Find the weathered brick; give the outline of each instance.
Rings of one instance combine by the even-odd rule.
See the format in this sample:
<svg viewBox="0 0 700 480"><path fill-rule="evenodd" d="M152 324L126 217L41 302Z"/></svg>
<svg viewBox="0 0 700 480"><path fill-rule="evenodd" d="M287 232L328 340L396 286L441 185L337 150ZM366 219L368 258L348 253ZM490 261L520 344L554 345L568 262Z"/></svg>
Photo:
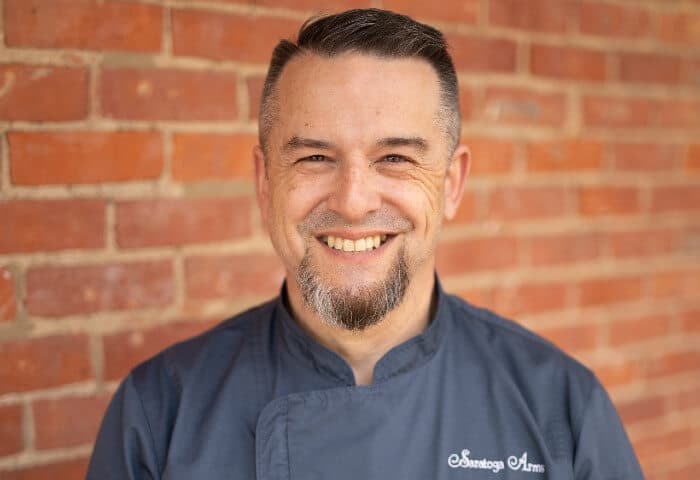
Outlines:
<svg viewBox="0 0 700 480"><path fill-rule="evenodd" d="M700 210L700 185L673 185L671 186L660 186L653 189L652 194L651 211L656 212L694 211Z"/></svg>
<svg viewBox="0 0 700 480"><path fill-rule="evenodd" d="M514 147L513 142L507 139L485 138L486 137L474 138L468 137L464 140L470 150L471 155L470 172L470 176L492 175L503 174L511 171L513 167L514 155Z"/></svg>
<svg viewBox="0 0 700 480"><path fill-rule="evenodd" d="M106 116L121 119L162 120L235 120L237 116L237 79L234 73L164 69L111 68L101 71L100 95L102 111Z"/></svg>
<svg viewBox="0 0 700 480"><path fill-rule="evenodd" d="M72 200L12 200L0 201L0 216L3 222L3 233L0 237L0 253L44 251L50 251L66 249L86 249L103 247L105 242L105 206L103 201L74 199Z"/></svg>
<svg viewBox="0 0 700 480"><path fill-rule="evenodd" d="M632 5L619 5L596 2L581 2L579 9L579 28L582 33L615 37L631 37L638 38L650 35L652 31L651 16L650 11L642 6Z"/></svg>
<svg viewBox="0 0 700 480"><path fill-rule="evenodd" d="M492 220L504 221L559 217L567 213L567 189L560 187L500 187L493 190L488 197L488 217Z"/></svg>
<svg viewBox="0 0 700 480"><path fill-rule="evenodd" d="M75 0L67 1L45 0L6 0L5 5L5 36L8 46L21 46L57 48L74 48L95 50L156 51L160 50L162 31L162 7L133 2L106 0Z"/></svg>
<svg viewBox="0 0 700 480"><path fill-rule="evenodd" d="M520 88L491 87L486 90L484 100L477 120L497 125L519 124L545 126L560 127L564 121L566 113L566 108L564 95L559 93L541 93L536 91Z"/></svg>
<svg viewBox="0 0 700 480"><path fill-rule="evenodd" d="M616 143L613 145L614 163L614 169L620 171L672 171L676 169L680 166L682 153L682 146L679 144L669 144L657 143L638 142L634 143Z"/></svg>
<svg viewBox="0 0 700 480"><path fill-rule="evenodd" d="M149 199L119 202L116 206L116 234L118 244L122 247L138 247L222 241L243 237L251 233L251 202L249 197L232 198L157 199Z"/></svg>
<svg viewBox="0 0 700 480"><path fill-rule="evenodd" d="M23 410L21 405L9 405L0 407L0 456L11 455L19 452L24 448L23 433Z"/></svg>
<svg viewBox="0 0 700 480"><path fill-rule="evenodd" d="M578 192L579 213L586 216L609 215L618 215L633 214L640 211L639 189L635 187L616 187L592 186L590 187L581 187Z"/></svg>
<svg viewBox="0 0 700 480"><path fill-rule="evenodd" d="M642 98L628 98L592 95L585 95L583 98L583 118L585 125L595 127L642 127L651 125L653 108L649 100Z"/></svg>
<svg viewBox="0 0 700 480"><path fill-rule="evenodd" d="M594 260L600 257L602 252L600 235L589 233L579 233L577 234L539 235L525 238L524 242L529 250L532 264L537 266L580 262Z"/></svg>
<svg viewBox="0 0 700 480"><path fill-rule="evenodd" d="M619 64L619 72L620 78L623 82L640 83L677 84L682 83L682 69L683 65L681 57L677 56L649 53L637 53L627 52L618 54Z"/></svg>
<svg viewBox="0 0 700 480"><path fill-rule="evenodd" d="M489 7L489 21L492 25L513 28L544 32L560 33L567 32L569 24L568 20L573 13L568 2L557 0L531 0L524 2L517 0L490 0Z"/></svg>
<svg viewBox="0 0 700 480"><path fill-rule="evenodd" d="M212 322L174 322L169 324L140 331L123 332L108 335L103 338L104 362L104 375L107 380L118 380L124 377L134 367L172 344L200 333L213 326Z"/></svg>
<svg viewBox="0 0 700 480"><path fill-rule="evenodd" d="M80 458L70 460L62 461L34 466L29 466L24 468L13 470L0 470L0 477L4 480L53 480L57 479L66 480L81 480L85 478L88 462L88 458Z"/></svg>
<svg viewBox="0 0 700 480"><path fill-rule="evenodd" d="M0 64L0 120L49 121L63 121L84 119L87 115L88 109L88 79L87 70L82 68L11 64Z"/></svg>
<svg viewBox="0 0 700 480"><path fill-rule="evenodd" d="M488 238L473 238L456 241L444 242L439 245L436 252L436 265L439 273L446 276L471 273L475 271L490 270L500 270L515 267L517 263L517 241L511 237L490 237Z"/></svg>
<svg viewBox="0 0 700 480"><path fill-rule="evenodd" d="M531 47L531 72L535 75L564 79L597 82L604 82L608 75L607 71L606 54L601 51L576 47L543 45L536 44Z"/></svg>
<svg viewBox="0 0 700 480"><path fill-rule="evenodd" d="M673 253L680 247L680 234L677 230L666 228L662 229L648 228L646 229L636 229L631 231L617 232L609 234L610 247L614 256L622 258L633 257L644 257L661 255Z"/></svg>
<svg viewBox="0 0 700 480"><path fill-rule="evenodd" d="M35 429L35 447L40 450L46 449L63 448L93 443L95 439L103 416L111 396L107 394L98 394L89 396L71 396L52 399L37 400L32 403Z"/></svg>
<svg viewBox="0 0 700 480"><path fill-rule="evenodd" d="M90 380L93 376L92 372L88 342L88 338L83 335L58 335L33 339L13 340L0 342L0 356L3 360L0 364L0 394L50 388L72 383Z"/></svg>
<svg viewBox="0 0 700 480"><path fill-rule="evenodd" d="M663 13L658 15L659 28L658 26L659 37L662 41L674 44L697 46L700 42L700 14L688 12L676 12L672 13Z"/></svg>
<svg viewBox="0 0 700 480"><path fill-rule="evenodd" d="M478 72L514 72L516 67L516 44L512 40L479 36L447 35L447 39L451 48L451 54L457 71Z"/></svg>
<svg viewBox="0 0 700 480"><path fill-rule="evenodd" d="M529 142L527 146L527 170L533 172L559 172L589 170L595 170L600 169L603 162L604 147L598 142L592 140L576 139Z"/></svg>
<svg viewBox="0 0 700 480"><path fill-rule="evenodd" d="M525 314L530 314L563 309L566 305L567 285L560 283L538 283L534 284L526 284L510 287L498 287L493 290L493 308L500 313L504 315L517 318L519 316Z"/></svg>
<svg viewBox="0 0 700 480"><path fill-rule="evenodd" d="M15 279L11 270L5 267L0 267L0 322L10 321L14 319L16 315L16 302Z"/></svg>
<svg viewBox="0 0 700 480"><path fill-rule="evenodd" d="M258 142L257 136L250 134L182 134L173 135L173 178L182 181L219 180L227 180L240 179L253 181L253 165L252 154L253 148Z"/></svg>
<svg viewBox="0 0 700 480"><path fill-rule="evenodd" d="M440 2L440 7L436 9L434 4L420 0L384 0L383 4L383 8L417 18L422 19L432 19L453 22L457 22L463 24L476 24L481 14L481 4L479 0L448 0Z"/></svg>
<svg viewBox="0 0 700 480"><path fill-rule="evenodd" d="M576 325L571 325L536 329L536 332L553 343L566 352L579 352L593 349L598 345L599 329L597 325L578 322Z"/></svg>
<svg viewBox="0 0 700 480"><path fill-rule="evenodd" d="M249 296L274 296L278 291L285 274L284 269L278 257L272 254L246 254L242 255L214 256L200 256L188 258L185 264L186 293L188 298L194 300L204 300L222 298L234 299Z"/></svg>
<svg viewBox="0 0 700 480"><path fill-rule="evenodd" d="M32 268L27 272L26 287L27 291L26 306L29 314L47 316L59 316L75 314L84 314L105 311L167 306L172 303L174 296L174 275L172 265L168 260L157 262L134 262L84 266L47 266Z"/></svg>
<svg viewBox="0 0 700 480"><path fill-rule="evenodd" d="M178 55L202 57L220 60L232 60L245 62L268 63L274 47L282 38L293 38L298 30L299 21L253 15L247 16L210 11L183 9L173 9L172 17L173 52Z"/></svg>
<svg viewBox="0 0 700 480"><path fill-rule="evenodd" d="M671 317L663 315L657 315L631 319L617 320L613 321L609 330L609 341L612 346L616 346L662 338L669 334L671 327Z"/></svg>
<svg viewBox="0 0 700 480"><path fill-rule="evenodd" d="M632 277L596 278L578 282L579 298L579 304L584 307L591 306L597 306L623 302L633 301L641 298L642 288L642 283L640 278L632 276Z"/></svg>
<svg viewBox="0 0 700 480"><path fill-rule="evenodd" d="M67 132L9 132L8 139L10 148L11 178L14 184L27 185L92 183L111 182L157 178L162 173L163 165L162 141L160 134L153 132L120 131L114 132L88 132L71 131Z"/></svg>

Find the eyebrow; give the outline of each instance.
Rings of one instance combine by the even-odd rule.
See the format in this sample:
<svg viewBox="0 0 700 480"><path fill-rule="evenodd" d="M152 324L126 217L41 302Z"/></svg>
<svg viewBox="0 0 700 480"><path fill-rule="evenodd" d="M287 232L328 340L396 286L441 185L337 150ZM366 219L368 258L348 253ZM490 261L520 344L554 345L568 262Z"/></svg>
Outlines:
<svg viewBox="0 0 700 480"><path fill-rule="evenodd" d="M376 145L380 147L404 147L402 146L412 147L423 153L428 150L428 143L423 137L388 137L377 140ZM297 136L293 136L284 145L283 150L287 152L302 148L309 148L330 150L334 147L332 143L322 140Z"/></svg>

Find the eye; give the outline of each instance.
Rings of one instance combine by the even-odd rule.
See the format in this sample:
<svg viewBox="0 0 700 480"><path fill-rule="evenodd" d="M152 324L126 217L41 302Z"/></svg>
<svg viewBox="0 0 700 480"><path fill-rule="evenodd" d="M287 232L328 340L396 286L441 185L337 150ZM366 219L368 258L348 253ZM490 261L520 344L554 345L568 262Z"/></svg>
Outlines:
<svg viewBox="0 0 700 480"><path fill-rule="evenodd" d="M318 162L322 162L328 159L327 158L325 155L317 154L315 155L310 155L299 160L301 161Z"/></svg>
<svg viewBox="0 0 700 480"><path fill-rule="evenodd" d="M383 157L382 161L390 163L400 163L408 161L409 160L405 157L401 155L395 154L390 154Z"/></svg>

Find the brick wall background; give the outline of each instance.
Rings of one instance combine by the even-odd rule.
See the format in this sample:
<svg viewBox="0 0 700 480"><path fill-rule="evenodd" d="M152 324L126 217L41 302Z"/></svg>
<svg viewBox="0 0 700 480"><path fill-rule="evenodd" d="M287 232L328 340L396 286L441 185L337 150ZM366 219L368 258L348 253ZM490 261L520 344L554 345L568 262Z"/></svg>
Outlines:
<svg viewBox="0 0 700 480"><path fill-rule="evenodd" d="M465 140L473 148L474 164L459 218L445 228L438 265L447 289L515 318L549 338L594 369L612 394L650 480L697 479L700 461L700 0L473 0L430 2L403 0L0 0L0 479L81 479L101 415L117 383L132 366L174 341L195 334L234 313L275 294L283 274L262 229L254 203L249 150L256 141L257 104L268 58L277 39L293 34L302 20L319 8L331 11L353 6L376 6L403 11L444 29L460 74Z"/></svg>

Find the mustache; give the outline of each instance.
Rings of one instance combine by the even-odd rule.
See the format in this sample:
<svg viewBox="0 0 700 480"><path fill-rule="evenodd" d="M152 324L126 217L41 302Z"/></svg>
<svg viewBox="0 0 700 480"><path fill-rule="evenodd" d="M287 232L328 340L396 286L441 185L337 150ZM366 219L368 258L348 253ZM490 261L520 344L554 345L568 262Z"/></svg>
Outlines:
<svg viewBox="0 0 700 480"><path fill-rule="evenodd" d="M320 231L332 229L353 228L382 231L393 233L404 232L413 229L412 222L397 212L390 208L383 208L377 211L368 213L360 222L348 220L338 213L331 210L323 209L315 209L299 224L298 229L301 234L313 234Z"/></svg>

